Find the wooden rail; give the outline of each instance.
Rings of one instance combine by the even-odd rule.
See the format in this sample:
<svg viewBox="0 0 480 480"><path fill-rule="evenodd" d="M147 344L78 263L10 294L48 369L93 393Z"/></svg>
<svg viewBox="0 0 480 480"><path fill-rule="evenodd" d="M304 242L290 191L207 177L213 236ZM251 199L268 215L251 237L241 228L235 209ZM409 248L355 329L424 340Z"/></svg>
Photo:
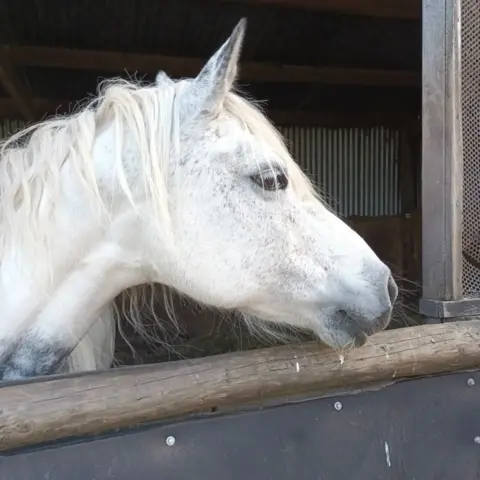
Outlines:
<svg viewBox="0 0 480 480"><path fill-rule="evenodd" d="M379 382L389 382L404 378L480 368L480 320L413 327L384 332L373 337L368 345L343 354L312 344L267 349L209 357L195 360L111 370L105 372L57 378L49 378L26 383L5 385L0 388L0 451L74 436L98 434L120 428L131 427L150 421L209 411L214 407L230 407L277 397L284 399L301 394L325 395L340 390L361 388Z"/></svg>

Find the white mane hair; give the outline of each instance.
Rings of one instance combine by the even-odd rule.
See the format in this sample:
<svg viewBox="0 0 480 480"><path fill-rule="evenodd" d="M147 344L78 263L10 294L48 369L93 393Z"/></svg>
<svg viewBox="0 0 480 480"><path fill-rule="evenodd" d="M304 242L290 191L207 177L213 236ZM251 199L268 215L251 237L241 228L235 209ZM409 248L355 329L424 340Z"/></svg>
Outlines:
<svg viewBox="0 0 480 480"><path fill-rule="evenodd" d="M5 250L14 246L27 252L33 261L45 259L44 269L50 265L48 258L55 207L61 196L60 172L67 158L83 185L86 195L98 221L106 227L110 219L108 201L102 194L102 185L98 184L91 155L94 140L106 124L113 124L118 142L114 145L116 174L120 180L120 187L133 208L137 209L122 158L122 144L123 132L130 131L143 158L142 178L134 179L145 186L156 215L151 218L152 225L169 225L167 185L169 157L172 149L178 142L178 109L175 86L166 84L161 89L155 85L147 86L121 79L114 78L101 83L98 96L73 115L54 117L21 130L0 144L0 259ZM48 278L45 271L41 278Z"/></svg>
<svg viewBox="0 0 480 480"><path fill-rule="evenodd" d="M171 152L179 149L179 105L177 101L179 91L186 86L185 81L163 83L160 88L155 84L146 86L139 82L118 78L113 78L101 82L98 96L72 115L52 117L23 129L0 143L0 260L5 250L14 246L27 252L33 261L45 260L43 268L48 269L51 234L55 208L61 193L60 172L67 157L82 183L91 207L100 223L106 226L110 219L107 204L109 199L102 196L102 185L98 184L91 155L94 139L106 124L113 124L116 132L115 156L117 160L115 166L122 190L133 209L137 208L122 158L122 132L128 130L132 133L143 160L142 177L134 180L145 186L149 199L154 206L155 215L150 218L152 225L156 225L162 235L173 235L171 230L165 230L165 225L170 225L168 190L168 171ZM306 200L321 200L313 184L290 155L282 136L254 102L249 102L235 92L229 91L223 104L224 111L239 121L246 130L262 137L287 165L291 187ZM50 278L46 271L41 271L41 279Z"/></svg>
<svg viewBox="0 0 480 480"><path fill-rule="evenodd" d="M280 323L312 329L331 345L365 340L366 334L389 320L391 290L390 272L359 237L330 212L320 199L313 185L291 157L282 137L258 107L231 90L246 23L241 21L230 38L210 60L196 79L174 81L160 73L153 85L146 85L116 78L102 83L97 97L70 116L58 116L28 127L0 144L0 268L10 270L17 282L34 275L27 289L45 295L35 300L41 313L23 319L22 327L28 332L29 323L43 314L40 335L50 335L61 327L54 309L64 279L75 272L75 263L90 253L73 251L58 236L64 234L73 243L73 233L80 229L70 217L78 211L79 219L96 223L95 232L111 232L121 212L135 213L148 228L149 239L161 239L171 257L176 259L181 238L177 238L178 221L173 227L171 213L180 199L171 197L172 171L185 153L182 126L191 121L192 109L201 104L203 128L210 123L236 129L231 141L242 139L228 154L263 168L257 157L267 164L278 186L279 167L288 179L288 191L291 207L285 219L297 229L295 235L302 231L296 224L304 217L306 237L298 239L296 249L314 245L319 254L292 250L292 256L280 271L288 271L294 258L311 264L294 267L305 271L302 275L318 275L318 280L294 286L281 295L293 294L297 289L323 282L332 290L323 296L330 299L328 314L315 310L316 299L311 301L308 314L293 313L292 321L283 311L275 311L271 303L246 305L241 311L247 318L251 314L271 322L282 316ZM122 269L111 281L128 284L131 320L141 330L140 305L146 291L139 283L159 282L166 260L150 254L147 267L135 264L144 244L133 245L130 236L127 250L133 256L114 257L119 254L107 247L99 257L88 258L92 266L80 287L86 289L97 261L109 262L109 254ZM97 319L86 330L65 321L64 330L78 328L77 345L68 364L71 370L108 366L113 357L114 317L115 305L111 302L102 308ZM209 298L212 306L233 308L246 300L235 299L234 288L214 297L205 285L189 285L188 280L178 277L174 280L194 292L201 290L200 297ZM31 350L32 338L27 336L28 346L14 344L13 352L7 351L6 369L26 371L37 360ZM41 351L45 365L52 364L63 355L61 348L51 346L47 337ZM352 269L348 289L340 288L324 274L331 269L335 279L341 269ZM107 130L114 141L102 146L102 161L98 161L97 140ZM347 316L358 319L359 325L344 327L334 319ZM278 246L285 245L294 232L281 230ZM268 254L269 262L278 255L259 244L259 255ZM283 291L288 283L274 283L271 288ZM103 294L108 298L116 287L107 285ZM256 272L256 280L267 278L268 272ZM319 270L316 255L327 262ZM252 202L260 202L257 194L245 198ZM320 240L312 240L311 230L318 232ZM176 276L176 266L169 265L170 275ZM202 138L204 151L209 151L207 139ZM365 300L360 305L358 292L363 292ZM245 290L244 299L257 293ZM329 224L328 236L321 226ZM2 338L0 329L0 375ZM132 234L129 226L121 235ZM8 293L0 283L0 292ZM345 293L357 289L354 296ZM195 133L194 124L188 133ZM182 256L187 252L184 242ZM16 363L13 369L7 363ZM78 317L82 312L73 310Z"/></svg>

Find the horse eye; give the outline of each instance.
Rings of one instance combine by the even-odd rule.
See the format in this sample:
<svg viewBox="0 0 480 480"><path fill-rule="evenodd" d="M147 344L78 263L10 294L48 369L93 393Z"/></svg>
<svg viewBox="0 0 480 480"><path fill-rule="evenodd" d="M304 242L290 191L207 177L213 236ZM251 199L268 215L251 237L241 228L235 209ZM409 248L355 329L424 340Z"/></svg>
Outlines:
<svg viewBox="0 0 480 480"><path fill-rule="evenodd" d="M271 191L282 190L286 189L288 185L288 179L285 174L280 172L274 173L269 172L268 174L259 174L251 176L251 179L259 186L263 189L267 191Z"/></svg>

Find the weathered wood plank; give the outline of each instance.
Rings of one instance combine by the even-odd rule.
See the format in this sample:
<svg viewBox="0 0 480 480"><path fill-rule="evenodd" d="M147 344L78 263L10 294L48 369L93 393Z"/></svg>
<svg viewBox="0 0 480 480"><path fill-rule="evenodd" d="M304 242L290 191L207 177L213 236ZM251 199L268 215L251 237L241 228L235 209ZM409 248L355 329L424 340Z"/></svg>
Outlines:
<svg viewBox="0 0 480 480"><path fill-rule="evenodd" d="M465 298L465 299L453 301L441 301L429 300L423 302L423 306L424 314L430 317L443 319L444 321L451 320L467 319L467 318L471 317L476 320L480 314L480 298Z"/></svg>
<svg viewBox="0 0 480 480"><path fill-rule="evenodd" d="M423 153L422 171L423 249L423 298L445 301L460 299L462 295L461 216L462 182L462 154L460 128L460 95L459 91L460 73L459 50L459 0L423 0Z"/></svg>
<svg viewBox="0 0 480 480"><path fill-rule="evenodd" d="M136 426L144 422L209 411L212 407L228 407L280 397L284 398L311 392L320 396L340 390L361 388L373 383L395 381L396 379L471 369L480 366L480 320L406 328L381 333L373 337L368 345L342 354L311 344L281 347L208 357L196 360L112 370L106 372L48 379L14 385L6 385L0 388L0 451L73 436L96 434L119 428Z"/></svg>
<svg viewBox="0 0 480 480"><path fill-rule="evenodd" d="M196 76L204 65L204 60L200 58L177 57L153 54L128 53L109 51L80 50L55 47L33 46L22 46L16 45L5 47L14 62L20 65L29 66L112 72L117 74L124 71L156 72L160 69L164 70L170 75L182 77L189 76ZM327 67L318 67L306 65L284 65L266 62L243 62L239 73L241 80L270 83L324 83L329 84L407 87L416 87L421 85L421 75L418 71L402 70L374 69Z"/></svg>

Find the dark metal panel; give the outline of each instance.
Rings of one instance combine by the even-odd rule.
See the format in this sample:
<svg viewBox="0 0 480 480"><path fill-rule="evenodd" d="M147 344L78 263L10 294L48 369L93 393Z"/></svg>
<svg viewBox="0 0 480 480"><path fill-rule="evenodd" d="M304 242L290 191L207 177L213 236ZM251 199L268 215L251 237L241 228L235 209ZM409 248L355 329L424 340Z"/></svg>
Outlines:
<svg viewBox="0 0 480 480"><path fill-rule="evenodd" d="M0 121L0 141L4 140L20 130L26 127L26 122L22 120L12 120L4 119Z"/></svg>
<svg viewBox="0 0 480 480"><path fill-rule="evenodd" d="M157 426L120 435L79 443L52 447L0 457L0 480L100 480L104 479L179 480L390 480L480 480L480 372L471 374L460 374L402 382L380 390L339 397L313 400L256 411L192 420L174 424ZM166 446L167 436L175 437L174 446Z"/></svg>

